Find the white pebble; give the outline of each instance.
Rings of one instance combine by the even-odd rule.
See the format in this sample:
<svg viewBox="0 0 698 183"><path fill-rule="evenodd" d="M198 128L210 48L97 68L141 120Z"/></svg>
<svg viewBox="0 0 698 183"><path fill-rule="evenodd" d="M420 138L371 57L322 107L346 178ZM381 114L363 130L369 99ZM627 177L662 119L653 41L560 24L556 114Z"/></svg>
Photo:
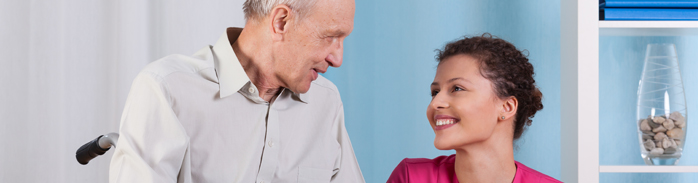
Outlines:
<svg viewBox="0 0 698 183"><path fill-rule="evenodd" d="M665 120L665 118L661 116L657 116L655 117L654 117L653 121L658 124L660 124L664 122Z"/></svg>
<svg viewBox="0 0 698 183"><path fill-rule="evenodd" d="M662 140L662 147L665 148L676 148L676 143L672 140L668 138L666 138Z"/></svg>
<svg viewBox="0 0 698 183"><path fill-rule="evenodd" d="M656 147L654 142L653 141L648 139L649 140L646 140L643 144L646 150L650 151L651 150L655 148Z"/></svg>
<svg viewBox="0 0 698 183"><path fill-rule="evenodd" d="M673 119L675 121L685 121L685 119L680 112L676 111L674 112L672 112L669 116L669 118Z"/></svg>
<svg viewBox="0 0 698 183"><path fill-rule="evenodd" d="M662 134L661 132L656 134L655 133L654 140L659 141L664 140L662 139L667 138L667 135L663 133Z"/></svg>
<svg viewBox="0 0 698 183"><path fill-rule="evenodd" d="M640 122L640 127L641 131L646 132L650 132L652 129L649 125L647 120L642 120L641 124Z"/></svg>
<svg viewBox="0 0 698 183"><path fill-rule="evenodd" d="M668 119L663 123L663 127L664 127L668 130L670 130L674 128L675 126L674 122L672 121L674 120Z"/></svg>
<svg viewBox="0 0 698 183"><path fill-rule="evenodd" d="M674 154L676 152L676 148L673 148L669 147L671 148L667 148L664 150L664 154Z"/></svg>
<svg viewBox="0 0 698 183"><path fill-rule="evenodd" d="M654 148L656 149L652 149L650 152L650 154L656 156L660 155L664 153L664 149L660 148Z"/></svg>
<svg viewBox="0 0 698 183"><path fill-rule="evenodd" d="M682 128L686 128L685 127L686 124L685 119L682 119L680 120L675 120L674 122L676 127Z"/></svg>
<svg viewBox="0 0 698 183"><path fill-rule="evenodd" d="M655 132L666 132L667 130L664 126L660 126L658 127L653 129L652 131Z"/></svg>

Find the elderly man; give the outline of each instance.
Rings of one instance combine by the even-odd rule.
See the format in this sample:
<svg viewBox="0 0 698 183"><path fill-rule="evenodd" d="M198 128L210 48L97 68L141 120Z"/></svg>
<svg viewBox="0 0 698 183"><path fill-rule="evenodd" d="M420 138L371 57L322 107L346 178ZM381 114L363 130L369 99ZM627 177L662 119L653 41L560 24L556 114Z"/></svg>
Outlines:
<svg viewBox="0 0 698 183"><path fill-rule="evenodd" d="M342 64L343 41L352 30L355 5L353 0L247 0L244 5L246 20L245 28L228 28L216 43L201 50L192 56L171 55L149 64L134 80L122 117L120 129L121 136L111 162L110 173L110 182L244 182L270 183L275 182L364 182L345 128L342 103L337 88L328 80L317 74L326 71L329 66L338 67Z"/></svg>

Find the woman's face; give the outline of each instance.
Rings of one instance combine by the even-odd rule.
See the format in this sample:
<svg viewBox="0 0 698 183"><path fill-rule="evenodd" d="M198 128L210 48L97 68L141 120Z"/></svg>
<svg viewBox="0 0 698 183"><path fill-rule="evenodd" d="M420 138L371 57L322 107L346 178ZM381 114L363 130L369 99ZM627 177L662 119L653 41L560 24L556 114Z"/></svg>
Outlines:
<svg viewBox="0 0 698 183"><path fill-rule="evenodd" d="M500 115L503 101L498 98L494 92L492 83L480 74L480 67L478 61L469 55L459 54L448 58L442 61L438 67L435 78L431 86L432 99L430 104L427 109L427 117L435 133L435 139L434 144L437 149L446 150L459 148L466 145L484 141L490 137L493 133Z"/></svg>

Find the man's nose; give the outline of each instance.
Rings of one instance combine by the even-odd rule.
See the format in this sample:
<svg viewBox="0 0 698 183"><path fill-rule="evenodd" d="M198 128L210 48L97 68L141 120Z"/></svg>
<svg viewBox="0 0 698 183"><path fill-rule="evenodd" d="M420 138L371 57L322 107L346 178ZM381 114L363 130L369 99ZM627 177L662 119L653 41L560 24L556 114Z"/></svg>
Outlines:
<svg viewBox="0 0 698 183"><path fill-rule="evenodd" d="M325 59L329 64L329 66L336 67L340 67L342 63L343 57L343 38L340 39L338 39L331 47L331 51Z"/></svg>

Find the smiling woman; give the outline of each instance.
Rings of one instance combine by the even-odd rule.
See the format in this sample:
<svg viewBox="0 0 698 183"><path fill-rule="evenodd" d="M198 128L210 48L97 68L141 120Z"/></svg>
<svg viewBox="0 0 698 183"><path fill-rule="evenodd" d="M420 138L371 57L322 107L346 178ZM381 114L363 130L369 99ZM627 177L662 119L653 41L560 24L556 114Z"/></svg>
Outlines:
<svg viewBox="0 0 698 183"><path fill-rule="evenodd" d="M491 83L493 92L498 98L503 99L509 97L514 97L519 103L514 120L515 124L514 131L514 139L518 139L524 131L525 126L530 126L535 113L543 108L541 101L543 95L536 86L533 78L534 72L532 65L521 51L517 50L515 46L505 40L494 38L489 34L483 34L482 36L463 39L449 44L437 55L439 62L439 66L448 60L452 60L458 56L469 56L468 60L477 62L476 64L469 67L472 71L466 73L476 73L480 75Z"/></svg>
<svg viewBox="0 0 698 183"><path fill-rule="evenodd" d="M469 37L447 44L437 56L439 63L431 89L432 100L427 109L427 117L435 134L434 145L439 150L455 150L456 154L448 156L441 156L434 159L404 159L395 169L389 179L389 183L406 182L560 182L555 179L530 168L514 160L513 149L513 141L521 136L526 126L531 125L534 114L543 108L541 101L542 95L535 84L533 67L524 54L507 41L486 34L476 37Z"/></svg>

